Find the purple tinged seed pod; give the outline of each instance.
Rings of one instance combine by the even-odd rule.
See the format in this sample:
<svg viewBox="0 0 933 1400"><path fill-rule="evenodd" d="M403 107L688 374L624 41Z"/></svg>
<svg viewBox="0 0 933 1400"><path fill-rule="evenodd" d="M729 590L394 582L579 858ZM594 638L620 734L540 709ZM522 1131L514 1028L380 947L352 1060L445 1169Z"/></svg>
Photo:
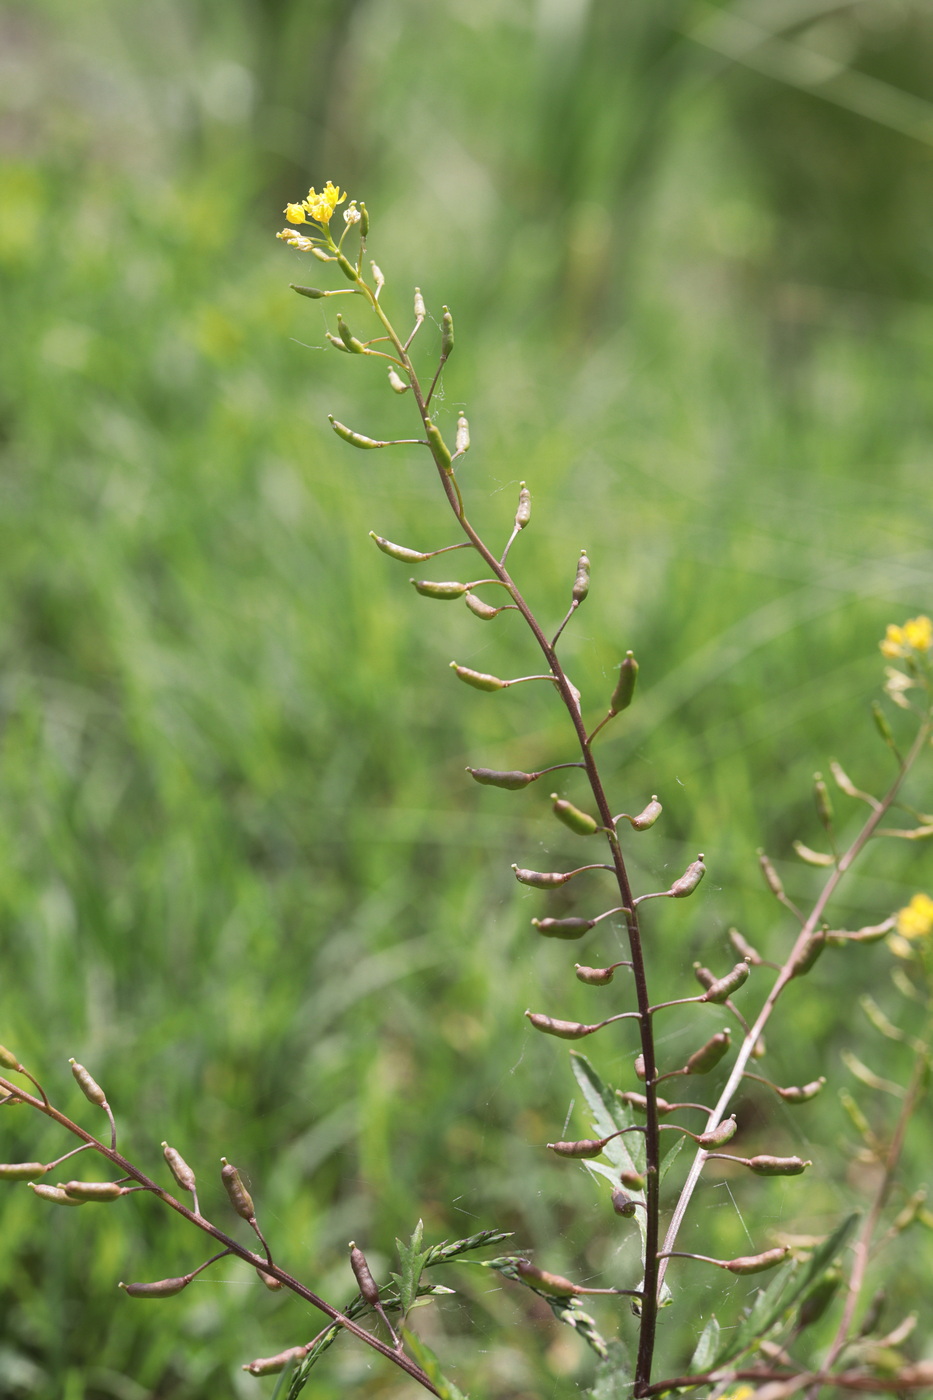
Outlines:
<svg viewBox="0 0 933 1400"><path fill-rule="evenodd" d="M283 1282L277 1278L267 1273L261 1269L257 1268L256 1272L265 1288L273 1292L281 1290L284 1286Z"/></svg>
<svg viewBox="0 0 933 1400"><path fill-rule="evenodd" d="M582 811L566 800L560 798L557 793L550 794L554 814L574 833L585 836L593 834L599 830L599 824L591 815Z"/></svg>
<svg viewBox="0 0 933 1400"><path fill-rule="evenodd" d="M69 1196L63 1189L45 1184L37 1184L30 1181L28 1184L35 1194L43 1199L60 1205L75 1206L82 1206L85 1202Z"/></svg>
<svg viewBox="0 0 933 1400"><path fill-rule="evenodd" d="M418 580L411 578L410 582L418 593L429 598L448 600L459 598L468 592L468 585L457 581L440 581Z"/></svg>
<svg viewBox="0 0 933 1400"><path fill-rule="evenodd" d="M196 1189L196 1180L195 1173L176 1150L163 1141L161 1145L164 1157L177 1184L184 1190L192 1192Z"/></svg>
<svg viewBox="0 0 933 1400"><path fill-rule="evenodd" d="M698 962L694 962L693 968L696 979L704 989L708 989L714 985L717 979L712 971Z"/></svg>
<svg viewBox="0 0 933 1400"><path fill-rule="evenodd" d="M617 1215L627 1218L631 1218L635 1215L638 1202L631 1198L620 1185L612 1191L611 1200L613 1209Z"/></svg>
<svg viewBox="0 0 933 1400"><path fill-rule="evenodd" d="M727 1028L715 1035L689 1058L684 1068L684 1072L689 1075L706 1073L712 1070L722 1059L729 1050L731 1043L731 1031Z"/></svg>
<svg viewBox="0 0 933 1400"><path fill-rule="evenodd" d="M516 878L519 882L534 888L547 889L563 885L572 878L572 872L538 872L520 868L513 864L512 868Z"/></svg>
<svg viewBox="0 0 933 1400"><path fill-rule="evenodd" d="M486 621L494 619L504 609L490 605L473 593L468 590L464 593L464 600L467 606L473 614L482 620Z"/></svg>
<svg viewBox="0 0 933 1400"><path fill-rule="evenodd" d="M760 867L769 889L779 899L784 897L784 887L772 863L762 848L757 853Z"/></svg>
<svg viewBox="0 0 933 1400"><path fill-rule="evenodd" d="M469 424L465 415L460 413L457 420L457 426L455 440L455 456L462 456L469 450L471 443Z"/></svg>
<svg viewBox="0 0 933 1400"><path fill-rule="evenodd" d="M721 1267L736 1275L742 1275L758 1273L775 1267L783 1261L789 1252L789 1247L785 1245L773 1248L756 1255L739 1257L722 1263Z"/></svg>
<svg viewBox="0 0 933 1400"><path fill-rule="evenodd" d="M745 960L734 966L731 972L716 980L708 986L701 1000L705 1002L719 1004L724 1003L748 978L750 970L749 965Z"/></svg>
<svg viewBox="0 0 933 1400"><path fill-rule="evenodd" d="M391 557L401 561L410 563L427 561L432 556L428 553L421 552L398 545L370 531L369 536L376 544L379 549Z"/></svg>
<svg viewBox="0 0 933 1400"><path fill-rule="evenodd" d="M746 1159L745 1164L753 1173L763 1176L784 1176L799 1175L807 1168L812 1165L812 1161L804 1160L796 1156L786 1157L777 1157L764 1154Z"/></svg>
<svg viewBox="0 0 933 1400"><path fill-rule="evenodd" d="M284 1370L288 1365L301 1360L307 1355L309 1348L305 1345L290 1348L274 1356L266 1358L258 1358L249 1363L242 1366L243 1370L255 1376L276 1374Z"/></svg>
<svg viewBox="0 0 933 1400"><path fill-rule="evenodd" d="M251 1196L245 1187L235 1166L228 1163L226 1159L222 1157L222 1181L233 1208L242 1218L250 1222L255 1221L255 1212Z"/></svg>
<svg viewBox="0 0 933 1400"><path fill-rule="evenodd" d="M620 1135L617 1131L600 1139L586 1139L575 1141L562 1141L546 1144L548 1149L563 1157L582 1159L594 1158L600 1155L608 1142Z"/></svg>
<svg viewBox="0 0 933 1400"><path fill-rule="evenodd" d="M520 1259L515 1262L519 1275L541 1291L556 1296L577 1296L581 1291L578 1285L562 1276L539 1269L526 1259Z"/></svg>
<svg viewBox="0 0 933 1400"><path fill-rule="evenodd" d="M575 964L575 974L578 980L588 985L605 985L612 981L616 968L628 964L619 962L604 968L591 967L578 964Z"/></svg>
<svg viewBox="0 0 933 1400"><path fill-rule="evenodd" d="M132 1189L115 1182L93 1182L71 1181L63 1184L60 1188L70 1197L83 1202L109 1202L117 1199Z"/></svg>
<svg viewBox="0 0 933 1400"><path fill-rule="evenodd" d="M718 1127L708 1132L695 1136L695 1140L703 1149L722 1146L733 1138L737 1130L737 1122L734 1114L718 1125Z"/></svg>
<svg viewBox="0 0 933 1400"><path fill-rule="evenodd" d="M169 1278L150 1283L132 1283L128 1284L121 1282L117 1285L132 1298L157 1298L173 1296L183 1290L191 1281L191 1275Z"/></svg>
<svg viewBox="0 0 933 1400"><path fill-rule="evenodd" d="M703 853L700 853L695 861L690 864L682 876L675 880L667 892L671 897L682 898L691 895L702 879L706 872Z"/></svg>
<svg viewBox="0 0 933 1400"><path fill-rule="evenodd" d="M477 689L487 692L494 692L508 687L510 683L492 675L478 672L452 661L450 665L459 679Z"/></svg>
<svg viewBox="0 0 933 1400"><path fill-rule="evenodd" d="M73 1076L87 1099L92 1103L103 1108L107 1102L104 1092L84 1067L71 1058L69 1062L72 1068Z"/></svg>
<svg viewBox="0 0 933 1400"><path fill-rule="evenodd" d="M543 1014L526 1011L525 1015L536 1030L565 1039L577 1039L587 1036L597 1030L601 1026L561 1020L556 1019Z"/></svg>
<svg viewBox="0 0 933 1400"><path fill-rule="evenodd" d="M585 550L582 550L578 561L575 579L572 590L572 598L578 604L585 600L589 590L590 576L590 563Z"/></svg>
<svg viewBox="0 0 933 1400"><path fill-rule="evenodd" d="M730 928L729 937L739 955L749 961L752 965L760 966L764 960L757 951L743 936L736 928Z"/></svg>
<svg viewBox="0 0 933 1400"><path fill-rule="evenodd" d="M352 1240L349 1244L351 1267L357 1280L360 1292L365 1301L372 1306L378 1305L380 1301L379 1290L362 1252Z"/></svg>
<svg viewBox="0 0 933 1400"><path fill-rule="evenodd" d="M656 795L652 795L650 802L641 812L634 816L627 817L633 829L639 831L646 830L653 826L663 811L663 808Z"/></svg>
<svg viewBox="0 0 933 1400"><path fill-rule="evenodd" d="M0 1164L0 1180L20 1181L42 1176L49 1168L41 1163L29 1162L15 1163Z"/></svg>
<svg viewBox="0 0 933 1400"><path fill-rule="evenodd" d="M510 790L520 790L527 786L536 779L539 775L535 773L529 773L518 770L504 771L467 767L468 771L477 783L494 786Z"/></svg>
<svg viewBox="0 0 933 1400"><path fill-rule="evenodd" d="M821 1091L826 1082L825 1076L821 1076L817 1079L803 1086L777 1087L777 1093L784 1101L793 1104L797 1104L809 1101Z"/></svg>
<svg viewBox="0 0 933 1400"><path fill-rule="evenodd" d="M629 650L621 663L619 674L610 702L609 711L610 715L614 716L630 706L633 698L639 667L633 652Z"/></svg>
<svg viewBox="0 0 933 1400"><path fill-rule="evenodd" d="M388 378L390 386L395 393L401 395L407 392L410 386L398 374L391 366L388 371Z"/></svg>
<svg viewBox="0 0 933 1400"><path fill-rule="evenodd" d="M520 485L519 503L515 518L515 526L520 530L525 528L530 521L531 513L531 494L523 480Z"/></svg>
<svg viewBox="0 0 933 1400"><path fill-rule="evenodd" d="M647 1112L647 1097L634 1091L616 1091L618 1098L639 1113L643 1114ZM672 1104L663 1098L657 1097L656 1101L657 1111L660 1116L665 1116L677 1110L678 1104Z"/></svg>
<svg viewBox="0 0 933 1400"><path fill-rule="evenodd" d="M564 919L546 918L541 920L535 919L531 920L532 925L542 936L567 940L575 940L581 938L594 926L596 921L578 917L569 917Z"/></svg>

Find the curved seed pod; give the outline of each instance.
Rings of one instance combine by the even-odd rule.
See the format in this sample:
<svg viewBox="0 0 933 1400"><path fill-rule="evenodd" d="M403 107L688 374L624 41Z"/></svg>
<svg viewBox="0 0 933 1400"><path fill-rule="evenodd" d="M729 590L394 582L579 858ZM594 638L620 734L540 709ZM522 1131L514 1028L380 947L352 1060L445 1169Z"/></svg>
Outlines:
<svg viewBox="0 0 933 1400"><path fill-rule="evenodd" d="M360 1292L365 1301L372 1306L378 1305L380 1301L379 1290L362 1252L352 1240L349 1244L351 1267L357 1280Z"/></svg>
<svg viewBox="0 0 933 1400"><path fill-rule="evenodd" d="M335 432L341 439L358 448L365 449L383 448L389 445L388 441L375 440L354 431L335 419L332 415L328 415L329 422Z"/></svg>
<svg viewBox="0 0 933 1400"><path fill-rule="evenodd" d="M594 1158L600 1155L608 1142L619 1136L618 1131L600 1139L587 1139L575 1141L563 1141L546 1144L549 1149L561 1156L572 1158L585 1159Z"/></svg>
<svg viewBox="0 0 933 1400"><path fill-rule="evenodd" d="M469 590L464 593L464 600L468 608L478 617L482 620L492 620L504 609L488 604Z"/></svg>
<svg viewBox="0 0 933 1400"><path fill-rule="evenodd" d="M826 941L832 946L843 946L847 943L853 942L860 943L871 943L879 941L892 931L896 924L896 917L892 916L880 924L873 926L865 926L856 931L838 930L833 930L826 933Z"/></svg>
<svg viewBox="0 0 933 1400"><path fill-rule="evenodd" d="M610 702L609 713L614 716L629 707L632 702L639 668L633 652L629 650L621 663L619 674Z"/></svg>
<svg viewBox="0 0 933 1400"><path fill-rule="evenodd" d="M796 1321L797 1329L802 1330L819 1320L827 1310L842 1282L843 1276L838 1267L832 1267L826 1271L805 1296L799 1307Z"/></svg>
<svg viewBox="0 0 933 1400"><path fill-rule="evenodd" d="M563 1277L537 1268L526 1259L518 1259L515 1265L520 1276L525 1279L540 1291L555 1296L577 1296L581 1291L578 1285Z"/></svg>
<svg viewBox="0 0 933 1400"><path fill-rule="evenodd" d="M132 1283L128 1284L121 1282L117 1285L132 1298L157 1298L173 1296L183 1290L191 1282L191 1275L181 1277L169 1278L150 1283Z"/></svg>
<svg viewBox="0 0 933 1400"><path fill-rule="evenodd" d="M825 782L821 773L817 772L814 776L814 796L818 814L821 822L827 831L831 830L833 823L833 811L831 799Z"/></svg>
<svg viewBox="0 0 933 1400"><path fill-rule="evenodd" d="M129 1188L114 1182L91 1182L71 1181L62 1185L60 1189L64 1190L68 1196L82 1202L86 1201L109 1202L117 1199L128 1192Z"/></svg>
<svg viewBox="0 0 933 1400"><path fill-rule="evenodd" d="M600 1025L592 1025L555 1019L543 1014L526 1011L525 1015L536 1029L545 1033L566 1039L576 1039L584 1037L599 1029Z"/></svg>
<svg viewBox="0 0 933 1400"><path fill-rule="evenodd" d="M222 1157L222 1181L230 1201L235 1211L244 1219L251 1222L255 1220L255 1212L251 1196L245 1187L235 1166L228 1163L226 1159Z"/></svg>
<svg viewBox="0 0 933 1400"><path fill-rule="evenodd" d="M490 674L478 672L466 667L461 666L453 661L449 664L459 679L477 689L487 692L497 691L508 687L510 683Z"/></svg>
<svg viewBox="0 0 933 1400"><path fill-rule="evenodd" d="M303 296L314 299L322 299L330 294L326 291L317 289L296 284L289 284L290 288Z"/></svg>
<svg viewBox="0 0 933 1400"><path fill-rule="evenodd" d="M471 444L469 424L465 415L462 413L458 416L455 443L455 453L458 457L464 455L469 449Z"/></svg>
<svg viewBox="0 0 933 1400"><path fill-rule="evenodd" d="M748 978L750 970L749 965L745 960L736 964L730 973L721 978L717 979L709 985L701 1000L705 1002L720 1004L725 1002Z"/></svg>
<svg viewBox="0 0 933 1400"><path fill-rule="evenodd" d="M520 530L525 528L530 521L531 513L531 494L523 480L520 484L519 503L515 517L515 526Z"/></svg>
<svg viewBox="0 0 933 1400"><path fill-rule="evenodd" d="M589 590L590 576L590 563L585 550L582 550L578 561L575 579L572 590L572 598L578 604L585 600Z"/></svg>
<svg viewBox="0 0 933 1400"><path fill-rule="evenodd" d="M84 1067L71 1058L69 1062L72 1068L73 1076L87 1099L93 1104L103 1107L107 1102L104 1092Z"/></svg>
<svg viewBox="0 0 933 1400"><path fill-rule="evenodd" d="M785 1245L774 1248L752 1256L741 1256L731 1260L723 1262L721 1266L734 1274L741 1275L757 1273L773 1268L784 1260L789 1252L789 1247Z"/></svg>
<svg viewBox="0 0 933 1400"><path fill-rule="evenodd" d="M365 349L362 343L352 334L340 313L337 314L337 323L338 333L345 346L351 353L360 354L365 353Z"/></svg>
<svg viewBox="0 0 933 1400"><path fill-rule="evenodd" d="M722 1059L729 1050L731 1043L731 1033L728 1028L713 1036L708 1042L692 1055L688 1059L684 1068L684 1072L689 1075L706 1073L712 1070Z"/></svg>
<svg viewBox="0 0 933 1400"><path fill-rule="evenodd" d="M519 790L527 786L540 775L536 773L528 773L518 770L504 771L467 767L468 771L477 783L494 786L510 790Z"/></svg>
<svg viewBox="0 0 933 1400"><path fill-rule="evenodd" d="M534 888L547 889L561 886L572 878L572 872L538 872L520 868L513 864L512 868L516 878L520 882Z"/></svg>
<svg viewBox="0 0 933 1400"><path fill-rule="evenodd" d="M442 339L441 350L442 359L446 360L454 347L454 334L453 319L448 307L444 305L442 309L441 328Z"/></svg>
<svg viewBox="0 0 933 1400"><path fill-rule="evenodd" d="M798 840L794 840L792 844L794 851L801 860L810 865L825 868L835 865L835 857L831 854L814 850Z"/></svg>
<svg viewBox="0 0 933 1400"><path fill-rule="evenodd" d="M396 544L370 531L369 536L376 544L378 548L391 557L404 562L423 562L430 558L432 554L416 551Z"/></svg>
<svg viewBox="0 0 933 1400"><path fill-rule="evenodd" d="M736 928L730 928L729 937L740 957L747 959L752 965L760 966L764 960L757 951L743 936Z"/></svg>
<svg viewBox="0 0 933 1400"><path fill-rule="evenodd" d="M575 974L578 980L588 985L605 985L613 980L615 970L620 966L624 966L628 963L620 962L605 968L596 968L575 964Z"/></svg>
<svg viewBox="0 0 933 1400"><path fill-rule="evenodd" d="M765 1176L785 1176L801 1174L805 1169L812 1165L812 1161L807 1161L795 1156L783 1158L762 1154L745 1160L745 1165L755 1174Z"/></svg>
<svg viewBox="0 0 933 1400"><path fill-rule="evenodd" d="M656 795L652 795L651 801L641 812L634 816L623 814L630 823L633 829L639 831L645 830L653 826L663 811L662 805L658 800Z"/></svg>
<svg viewBox="0 0 933 1400"><path fill-rule="evenodd" d="M394 369L390 367L388 371L388 378L390 386L396 394L402 395L408 391L410 385L403 380Z"/></svg>
<svg viewBox="0 0 933 1400"><path fill-rule="evenodd" d="M629 1219L635 1215L637 1206L641 1202L635 1202L620 1185L613 1190L611 1197L612 1206L616 1214Z"/></svg>
<svg viewBox="0 0 933 1400"><path fill-rule="evenodd" d="M667 893L671 896L677 898L683 898L691 895L702 879L706 872L703 853L700 853L697 859L689 865L683 875L674 881Z"/></svg>
<svg viewBox="0 0 933 1400"><path fill-rule="evenodd" d="M712 971L698 962L694 962L693 968L696 979L704 989L708 989L715 984L716 978Z"/></svg>
<svg viewBox="0 0 933 1400"><path fill-rule="evenodd" d="M163 1155L176 1182L183 1190L193 1192L196 1188L196 1180L195 1173L176 1150L163 1141L161 1145L163 1149Z"/></svg>
<svg viewBox="0 0 933 1400"><path fill-rule="evenodd" d="M452 455L440 431L434 423L429 422L425 425L429 443L436 462L446 471L450 471L452 463Z"/></svg>
<svg viewBox="0 0 933 1400"><path fill-rule="evenodd" d="M825 1075L803 1086L777 1087L777 1093L784 1101L793 1104L797 1104L809 1101L821 1091L826 1082Z"/></svg>
<svg viewBox="0 0 933 1400"><path fill-rule="evenodd" d="M242 1366L243 1370L255 1376L276 1374L284 1370L289 1364L302 1360L307 1354L309 1348L305 1345L292 1347L274 1356L266 1358L258 1358L249 1363Z"/></svg>
<svg viewBox="0 0 933 1400"><path fill-rule="evenodd" d="M595 924L594 920L576 917L569 917L564 919L546 918L542 920L535 919L531 921L532 925L542 936L567 940L574 940L583 937Z"/></svg>
<svg viewBox="0 0 933 1400"><path fill-rule="evenodd" d="M427 597L438 599L450 600L461 597L468 591L468 585L455 581L440 581L418 580L411 578L410 582L418 593Z"/></svg>
<svg viewBox="0 0 933 1400"><path fill-rule="evenodd" d="M7 1047L0 1045L0 1066L15 1071L21 1071L21 1066L17 1057Z"/></svg>
<svg viewBox="0 0 933 1400"><path fill-rule="evenodd" d="M718 1127L708 1132L695 1136L695 1140L702 1148L708 1148L722 1146L733 1138L737 1130L737 1122L734 1114L718 1125Z"/></svg>
<svg viewBox="0 0 933 1400"><path fill-rule="evenodd" d="M42 1163L30 1162L23 1163L14 1163L0 1164L0 1180L20 1181L24 1180L28 1181L36 1177L40 1177L50 1169Z"/></svg>
<svg viewBox="0 0 933 1400"><path fill-rule="evenodd" d="M551 793L550 797L553 805L553 812L570 830L580 835L592 835L599 829L599 825L593 817L577 808L566 800L560 798L557 793Z"/></svg>
<svg viewBox="0 0 933 1400"><path fill-rule="evenodd" d="M793 964L792 977L798 977L805 975L810 971L824 951L827 945L825 931L812 935Z"/></svg>
<svg viewBox="0 0 933 1400"><path fill-rule="evenodd" d="M65 1191L57 1187L29 1182L29 1186L38 1197L60 1205L75 1206L82 1206L85 1202L69 1196Z"/></svg>
<svg viewBox="0 0 933 1400"><path fill-rule="evenodd" d="M784 887L772 863L763 850L759 848L757 853L760 867L769 889L778 898L784 898Z"/></svg>

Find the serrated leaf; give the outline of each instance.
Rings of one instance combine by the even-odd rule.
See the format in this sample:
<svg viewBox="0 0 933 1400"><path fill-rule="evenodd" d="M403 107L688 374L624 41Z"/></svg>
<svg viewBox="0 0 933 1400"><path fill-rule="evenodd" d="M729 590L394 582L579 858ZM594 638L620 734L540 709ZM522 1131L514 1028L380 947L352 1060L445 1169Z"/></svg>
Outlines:
<svg viewBox="0 0 933 1400"><path fill-rule="evenodd" d="M701 1334L688 1368L691 1373L702 1373L709 1370L720 1346L721 1329L716 1316L712 1315L709 1319Z"/></svg>
<svg viewBox="0 0 933 1400"><path fill-rule="evenodd" d="M422 1251L421 1247L423 1239L423 1222L419 1220L407 1245L403 1244L401 1240L396 1240L399 1257L401 1272L390 1274L398 1288L401 1312L403 1319L417 1296L421 1275L429 1251Z"/></svg>
<svg viewBox="0 0 933 1400"><path fill-rule="evenodd" d="M634 1114L628 1106L621 1103L613 1090L606 1086L586 1057L578 1052L572 1052L570 1057L572 1069L592 1115L594 1129L600 1138L619 1130L634 1126ZM615 1167L616 1175L612 1180L617 1184L618 1173L622 1171L644 1173L643 1136L640 1132L616 1138L605 1146L604 1154ZM644 1249L644 1211L636 1212ZM637 1156L633 1154L628 1144L634 1136L638 1143ZM639 1193L633 1192L633 1199L644 1199Z"/></svg>
<svg viewBox="0 0 933 1400"><path fill-rule="evenodd" d="M617 1338L607 1343L607 1352L597 1365L595 1382L592 1388L584 1393L592 1400L630 1400L634 1373L627 1349Z"/></svg>
<svg viewBox="0 0 933 1400"><path fill-rule="evenodd" d="M413 1333L404 1328L402 1335L406 1349L432 1382L442 1400L468 1400L467 1396L451 1381L443 1375L437 1356L424 1342Z"/></svg>

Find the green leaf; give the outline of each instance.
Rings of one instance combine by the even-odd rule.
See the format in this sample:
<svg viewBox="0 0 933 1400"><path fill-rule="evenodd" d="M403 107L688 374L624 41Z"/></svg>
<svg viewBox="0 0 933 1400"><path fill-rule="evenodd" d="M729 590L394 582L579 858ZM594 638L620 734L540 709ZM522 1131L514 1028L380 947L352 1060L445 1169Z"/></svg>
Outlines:
<svg viewBox="0 0 933 1400"><path fill-rule="evenodd" d="M398 1288L400 1309L403 1320L417 1297L421 1274L430 1251L422 1251L423 1233L423 1222L419 1219L407 1246L400 1240L396 1240L401 1269L401 1273L392 1273L391 1276Z"/></svg>
<svg viewBox="0 0 933 1400"><path fill-rule="evenodd" d="M688 1368L691 1373L703 1373L710 1369L720 1344L721 1329L716 1316L712 1315L709 1319L701 1334Z"/></svg>
<svg viewBox="0 0 933 1400"><path fill-rule="evenodd" d="M607 1343L607 1353L597 1365L595 1384L585 1393L591 1400L630 1400L633 1376L633 1370L627 1348L619 1340L615 1339Z"/></svg>
<svg viewBox="0 0 933 1400"><path fill-rule="evenodd" d="M443 1375L438 1359L432 1350L419 1338L413 1333L404 1328L402 1335L406 1350L431 1380L442 1400L468 1400L467 1396L451 1381Z"/></svg>
<svg viewBox="0 0 933 1400"><path fill-rule="evenodd" d="M663 1182L668 1172L682 1150L687 1140L685 1133L675 1136L671 1146L664 1155L659 1168L659 1181Z"/></svg>

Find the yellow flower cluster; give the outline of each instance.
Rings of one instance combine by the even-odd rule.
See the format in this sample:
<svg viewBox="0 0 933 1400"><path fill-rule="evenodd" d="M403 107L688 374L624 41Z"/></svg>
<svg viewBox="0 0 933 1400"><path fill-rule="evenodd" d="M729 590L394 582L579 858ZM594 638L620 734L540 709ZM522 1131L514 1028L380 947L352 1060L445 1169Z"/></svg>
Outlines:
<svg viewBox="0 0 933 1400"><path fill-rule="evenodd" d="M891 624L887 626L885 638L880 642L880 648L884 656L893 659L899 658L908 659L919 653L929 653L933 644L933 621L924 614L908 621L902 626Z"/></svg>
<svg viewBox="0 0 933 1400"><path fill-rule="evenodd" d="M307 197L300 203L288 203L284 212L289 222L293 224L302 224L308 219L325 227L330 221L337 206L346 200L347 196L346 192L342 192L329 180L319 194L312 186Z"/></svg>
<svg viewBox="0 0 933 1400"><path fill-rule="evenodd" d="M933 900L926 893L916 893L909 904L900 910L897 916L897 931L900 936L908 940L924 938L933 933Z"/></svg>

